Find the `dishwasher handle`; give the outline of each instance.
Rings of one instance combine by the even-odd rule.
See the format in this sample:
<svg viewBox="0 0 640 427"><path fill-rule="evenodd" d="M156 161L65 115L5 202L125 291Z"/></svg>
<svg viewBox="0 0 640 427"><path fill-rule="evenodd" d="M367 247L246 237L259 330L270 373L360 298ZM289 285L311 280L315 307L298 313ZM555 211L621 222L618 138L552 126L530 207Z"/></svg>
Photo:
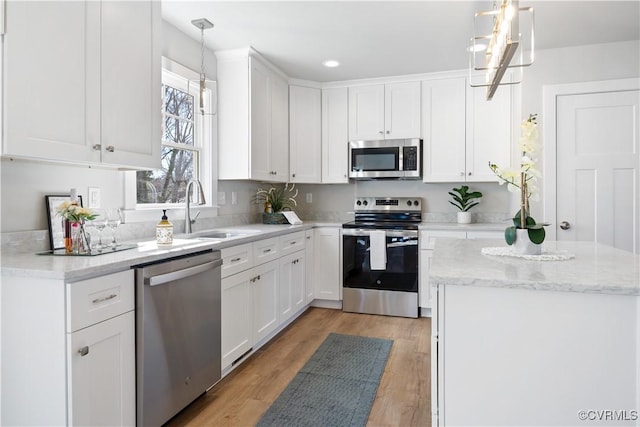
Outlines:
<svg viewBox="0 0 640 427"><path fill-rule="evenodd" d="M221 258L213 261L205 263L192 267L150 277L146 277L144 280L145 285L154 286L159 285L199 274L205 271L216 268L221 266L223 262Z"/></svg>

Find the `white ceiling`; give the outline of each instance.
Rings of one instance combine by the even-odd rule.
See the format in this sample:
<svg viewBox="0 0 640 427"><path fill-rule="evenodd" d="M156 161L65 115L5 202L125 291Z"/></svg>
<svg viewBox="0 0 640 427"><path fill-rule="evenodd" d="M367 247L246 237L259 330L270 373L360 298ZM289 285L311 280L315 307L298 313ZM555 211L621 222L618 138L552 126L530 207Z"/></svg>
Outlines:
<svg viewBox="0 0 640 427"><path fill-rule="evenodd" d="M290 77L323 82L462 69L468 66L467 46L473 34L474 12L492 9L493 1L259 1L255 2L233 1L194 1L162 0L162 14L164 19L196 40L200 39L199 30L190 23L192 19L207 18L216 26L204 32L206 45L213 50L252 46ZM534 6L536 29L536 49L540 49L640 39L640 1L560 1L520 0L520 6ZM337 59L341 64L340 68L328 69L320 64L327 59Z"/></svg>

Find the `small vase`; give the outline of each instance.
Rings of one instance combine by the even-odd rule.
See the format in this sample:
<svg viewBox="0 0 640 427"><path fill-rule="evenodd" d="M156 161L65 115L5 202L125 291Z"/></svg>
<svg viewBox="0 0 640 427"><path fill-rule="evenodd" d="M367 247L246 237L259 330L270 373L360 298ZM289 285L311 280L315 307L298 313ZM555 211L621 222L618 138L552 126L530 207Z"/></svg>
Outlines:
<svg viewBox="0 0 640 427"><path fill-rule="evenodd" d="M512 246L514 251L514 253L522 255L540 255L542 251L542 244L536 244L532 242L529 238L527 229L521 229L517 228L516 231L516 239Z"/></svg>
<svg viewBox="0 0 640 427"><path fill-rule="evenodd" d="M470 224L472 219L471 214L471 212L462 212L462 211L457 213L457 223L460 224Z"/></svg>
<svg viewBox="0 0 640 427"><path fill-rule="evenodd" d="M72 253L76 255L85 254L90 253L90 248L89 239L85 229L85 225L83 221L72 224L72 231L73 235L72 242Z"/></svg>

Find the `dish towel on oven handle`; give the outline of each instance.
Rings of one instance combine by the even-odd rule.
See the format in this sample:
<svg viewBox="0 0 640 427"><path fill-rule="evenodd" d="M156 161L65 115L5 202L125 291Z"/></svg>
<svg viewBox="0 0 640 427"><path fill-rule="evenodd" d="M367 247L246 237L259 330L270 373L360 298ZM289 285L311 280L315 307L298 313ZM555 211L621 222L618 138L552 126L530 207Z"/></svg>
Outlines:
<svg viewBox="0 0 640 427"><path fill-rule="evenodd" d="M369 232L370 244L370 266L371 270L385 270L387 261L386 256L386 234L384 230L372 230Z"/></svg>

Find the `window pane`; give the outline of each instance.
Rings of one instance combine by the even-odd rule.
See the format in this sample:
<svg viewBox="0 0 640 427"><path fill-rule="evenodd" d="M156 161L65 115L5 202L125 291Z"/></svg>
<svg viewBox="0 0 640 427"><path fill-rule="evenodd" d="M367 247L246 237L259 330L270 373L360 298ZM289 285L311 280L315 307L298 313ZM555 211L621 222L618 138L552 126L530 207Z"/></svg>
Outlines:
<svg viewBox="0 0 640 427"><path fill-rule="evenodd" d="M194 104L194 97L188 93L170 86L164 86L165 90L165 109L166 113L175 116L177 116L184 119L193 120Z"/></svg>
<svg viewBox="0 0 640 427"><path fill-rule="evenodd" d="M165 116L164 121L164 134L163 139L166 141L193 146L194 145L193 122L184 120L170 116Z"/></svg>
<svg viewBox="0 0 640 427"><path fill-rule="evenodd" d="M183 203L185 200L186 186L193 177L194 169L194 165L197 160L197 152L169 147L163 146L162 153L162 169L153 171L137 171L137 203Z"/></svg>

